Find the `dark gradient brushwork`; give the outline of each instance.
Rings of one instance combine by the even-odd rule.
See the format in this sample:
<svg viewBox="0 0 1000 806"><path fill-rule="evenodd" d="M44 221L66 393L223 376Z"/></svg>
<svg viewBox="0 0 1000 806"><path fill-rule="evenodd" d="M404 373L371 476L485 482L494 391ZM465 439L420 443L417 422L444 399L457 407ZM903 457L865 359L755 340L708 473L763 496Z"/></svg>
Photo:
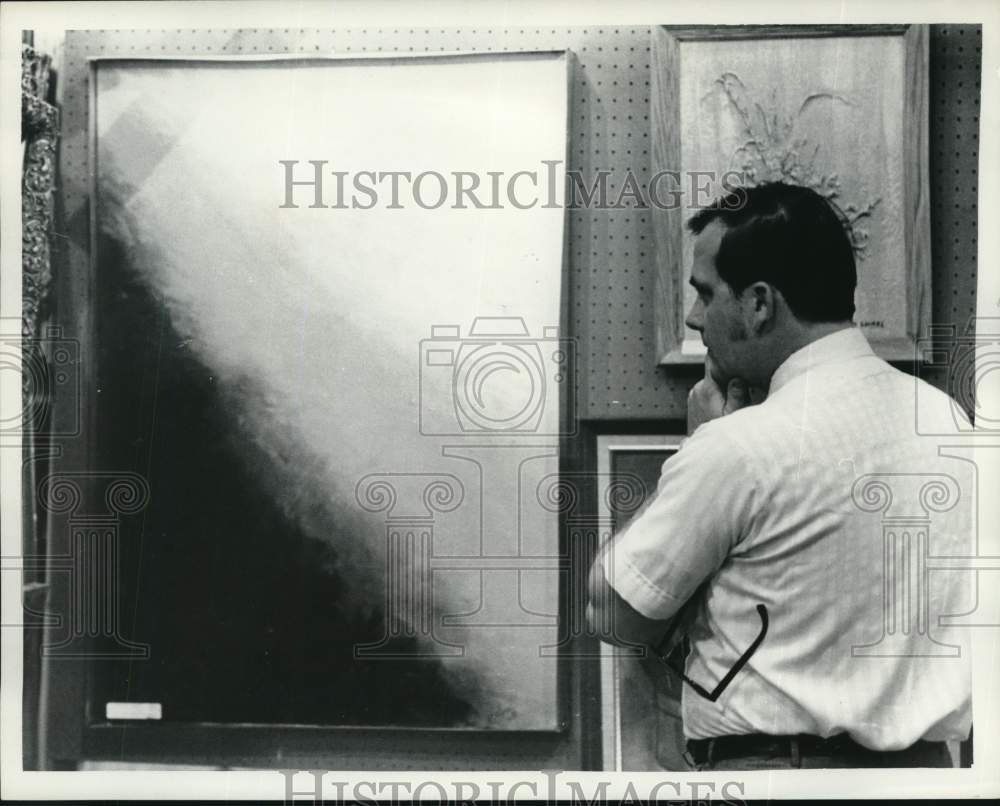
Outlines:
<svg viewBox="0 0 1000 806"><path fill-rule="evenodd" d="M353 657L355 643L379 641L384 631L384 613L352 601L336 546L338 539L351 540L348 514L326 541L305 534L261 483L271 468L249 466L246 457L256 455L237 421L232 390L224 390L174 329L163 304L128 266L127 249L107 235L101 237L97 287L98 369L98 470L134 470L149 479L152 499L143 513L123 519L121 531L121 620L125 637L151 645L149 661L97 661L91 685L92 715L103 715L105 701L162 702L164 720L352 725L461 726L473 719L473 707L450 687L439 662L431 659L361 661Z"/></svg>

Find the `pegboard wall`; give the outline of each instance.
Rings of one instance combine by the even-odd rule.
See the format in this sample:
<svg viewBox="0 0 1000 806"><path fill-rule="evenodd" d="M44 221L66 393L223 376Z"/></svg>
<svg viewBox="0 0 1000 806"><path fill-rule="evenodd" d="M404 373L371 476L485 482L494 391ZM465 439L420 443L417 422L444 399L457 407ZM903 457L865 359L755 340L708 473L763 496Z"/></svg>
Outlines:
<svg viewBox="0 0 1000 806"><path fill-rule="evenodd" d="M980 112L982 48L981 26L930 26L929 108L929 147L932 266L932 322L937 325L953 324L963 329L976 312L979 118ZM944 378L936 374L932 379Z"/></svg>
<svg viewBox="0 0 1000 806"><path fill-rule="evenodd" d="M609 186L613 198L629 170L644 184L650 174L650 26L542 28L528 27L502 28L227 29L99 30L67 33L61 99L64 117L62 165L67 219L81 226L87 191L87 58L93 56L210 56L290 53L356 55L570 49L578 59L573 79L568 170L578 171L588 184L599 170L611 171ZM571 325L579 346L579 413L592 420L684 418L687 392L698 376L689 370L657 367L654 341L652 212L644 209L571 211L568 230L571 279ZM932 211L933 323L963 326L975 312L977 184L981 42L980 26L931 26L930 47L930 164Z"/></svg>

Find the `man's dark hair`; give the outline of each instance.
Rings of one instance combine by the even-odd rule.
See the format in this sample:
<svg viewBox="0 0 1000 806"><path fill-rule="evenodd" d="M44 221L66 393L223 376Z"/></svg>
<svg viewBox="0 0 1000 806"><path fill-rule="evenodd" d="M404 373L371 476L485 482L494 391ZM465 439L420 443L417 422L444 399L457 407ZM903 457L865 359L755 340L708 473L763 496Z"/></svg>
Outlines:
<svg viewBox="0 0 1000 806"><path fill-rule="evenodd" d="M715 261L717 273L738 294L754 282L767 282L780 291L795 316L800 320L814 322L851 321L855 312L854 295L857 279L854 249L848 233L849 226L841 211L810 188L775 182L748 188L735 188L711 207L701 210L688 221L688 228L697 235L714 221L719 220L726 228Z"/></svg>

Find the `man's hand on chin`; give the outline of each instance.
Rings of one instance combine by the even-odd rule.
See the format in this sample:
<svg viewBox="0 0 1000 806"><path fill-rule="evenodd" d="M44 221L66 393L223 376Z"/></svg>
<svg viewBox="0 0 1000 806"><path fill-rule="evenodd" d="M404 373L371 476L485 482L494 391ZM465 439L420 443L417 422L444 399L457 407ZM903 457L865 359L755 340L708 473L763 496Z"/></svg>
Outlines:
<svg viewBox="0 0 1000 806"><path fill-rule="evenodd" d="M726 381L721 378L715 363L710 354L706 356L705 375L692 389L688 397L687 431L690 436L701 424L725 415L758 401L756 394L752 396L747 384L739 378L732 378Z"/></svg>

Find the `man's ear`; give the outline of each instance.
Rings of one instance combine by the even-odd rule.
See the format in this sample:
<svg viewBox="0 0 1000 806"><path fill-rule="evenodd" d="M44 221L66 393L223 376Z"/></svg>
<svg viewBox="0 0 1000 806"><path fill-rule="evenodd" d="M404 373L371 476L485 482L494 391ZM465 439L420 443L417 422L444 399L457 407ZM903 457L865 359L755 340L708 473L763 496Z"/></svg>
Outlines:
<svg viewBox="0 0 1000 806"><path fill-rule="evenodd" d="M743 293L744 311L749 329L756 334L767 332L773 325L776 314L776 305L778 292L768 283L756 282L747 287Z"/></svg>

